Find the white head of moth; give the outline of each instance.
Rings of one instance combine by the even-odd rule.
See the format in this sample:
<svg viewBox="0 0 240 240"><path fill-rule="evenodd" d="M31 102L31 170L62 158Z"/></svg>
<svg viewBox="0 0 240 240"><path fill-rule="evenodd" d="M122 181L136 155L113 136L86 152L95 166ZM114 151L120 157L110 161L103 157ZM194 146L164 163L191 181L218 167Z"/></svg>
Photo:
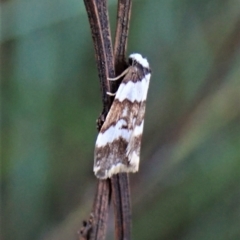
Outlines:
<svg viewBox="0 0 240 240"><path fill-rule="evenodd" d="M110 95L116 95L109 112L96 140L94 164L94 172L97 177L101 179L109 178L114 174L125 172L135 172L139 170L140 149L144 122L144 118L147 94L151 75L151 71L147 59L142 57L139 53L134 53L129 56L129 67L119 76L117 78L109 79L107 80L114 81L123 77L123 79L116 93L117 94L107 93Z"/></svg>

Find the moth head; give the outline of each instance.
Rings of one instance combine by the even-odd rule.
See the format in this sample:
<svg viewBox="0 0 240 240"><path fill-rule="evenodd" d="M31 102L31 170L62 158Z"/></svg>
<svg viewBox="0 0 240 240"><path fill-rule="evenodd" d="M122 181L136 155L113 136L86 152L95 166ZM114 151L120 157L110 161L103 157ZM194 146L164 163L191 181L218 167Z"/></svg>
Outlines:
<svg viewBox="0 0 240 240"><path fill-rule="evenodd" d="M145 68L149 69L149 64L146 58L143 58L141 54L137 53L134 53L129 56L129 60L130 64L134 64L133 65L136 63L140 64L143 68Z"/></svg>

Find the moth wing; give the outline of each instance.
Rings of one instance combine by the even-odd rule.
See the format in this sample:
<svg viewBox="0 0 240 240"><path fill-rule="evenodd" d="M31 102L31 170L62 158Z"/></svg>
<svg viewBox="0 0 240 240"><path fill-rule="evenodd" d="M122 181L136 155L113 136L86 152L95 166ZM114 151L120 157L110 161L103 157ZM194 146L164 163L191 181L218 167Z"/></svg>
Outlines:
<svg viewBox="0 0 240 240"><path fill-rule="evenodd" d="M130 71L124 78L120 85L110 110L102 127L97 138L95 150L94 169L96 177L104 179L110 177L114 174L122 172L136 172L138 169L140 147L141 135L143 127L143 113L145 110L145 101L148 88L147 80L146 78L143 85L139 75L132 71ZM137 145L139 150L135 151L131 149ZM144 109L142 104L144 99Z"/></svg>
<svg viewBox="0 0 240 240"><path fill-rule="evenodd" d="M138 115L135 122L133 130L130 137L128 146L127 147L126 154L128 158L129 164L131 166L132 172L134 172L138 171L139 167L140 155L140 151L141 145L142 135L144 124L144 123L145 103L145 102L141 104L139 110L143 114L139 113Z"/></svg>
<svg viewBox="0 0 240 240"><path fill-rule="evenodd" d="M151 76L149 72L142 80L142 100L140 103L139 110L137 116L137 117L134 121L133 131L132 131L127 149L126 155L128 156L128 160L132 170L132 172L134 172L138 171L139 167L140 155L141 143L143 130L144 124L144 120L146 104L146 100L148 89L150 78Z"/></svg>

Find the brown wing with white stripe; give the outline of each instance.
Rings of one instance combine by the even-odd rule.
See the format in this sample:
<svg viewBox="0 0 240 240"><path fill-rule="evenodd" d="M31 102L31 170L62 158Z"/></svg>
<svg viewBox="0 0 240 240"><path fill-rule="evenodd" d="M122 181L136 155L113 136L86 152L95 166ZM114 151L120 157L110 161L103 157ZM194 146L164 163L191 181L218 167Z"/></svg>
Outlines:
<svg viewBox="0 0 240 240"><path fill-rule="evenodd" d="M122 172L134 172L138 171L139 165L139 159L142 133L144 121L145 104L150 78L150 69L148 73L136 64L131 65L120 85L110 110L102 127L97 138L95 150L94 169L95 175L99 178L104 179L110 177L114 174Z"/></svg>

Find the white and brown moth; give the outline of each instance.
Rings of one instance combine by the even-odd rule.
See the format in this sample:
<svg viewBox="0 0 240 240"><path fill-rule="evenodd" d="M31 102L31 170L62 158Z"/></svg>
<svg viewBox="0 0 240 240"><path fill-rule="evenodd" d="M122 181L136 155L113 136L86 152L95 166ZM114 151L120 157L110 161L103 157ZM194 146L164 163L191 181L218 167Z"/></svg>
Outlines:
<svg viewBox="0 0 240 240"><path fill-rule="evenodd" d="M134 172L138 171L139 167L140 151L144 120L146 101L147 94L150 80L151 72L148 61L139 54L135 53L129 56L129 66L119 77L107 80L114 81L122 77L124 77L115 95L115 98L109 112L96 140L94 166L94 172L97 177L101 179L109 178L114 174L125 172ZM111 95L115 94L107 93Z"/></svg>

